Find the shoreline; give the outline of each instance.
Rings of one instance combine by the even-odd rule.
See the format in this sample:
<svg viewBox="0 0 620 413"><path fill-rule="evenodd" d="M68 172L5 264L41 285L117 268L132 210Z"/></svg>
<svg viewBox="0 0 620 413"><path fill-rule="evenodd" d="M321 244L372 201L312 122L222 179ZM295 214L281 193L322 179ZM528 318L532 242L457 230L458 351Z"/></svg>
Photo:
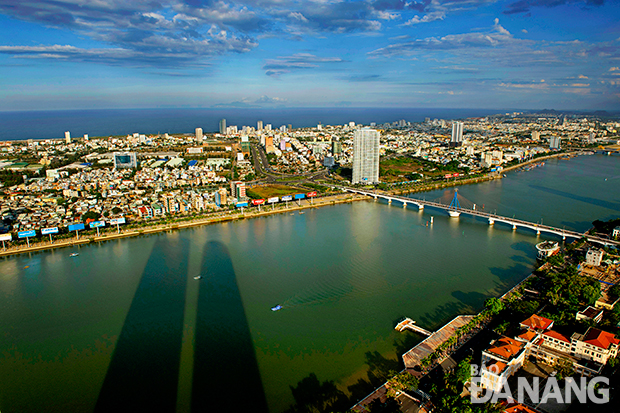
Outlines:
<svg viewBox="0 0 620 413"><path fill-rule="evenodd" d="M70 247L93 243L150 234L199 226L247 219L294 211L300 211L306 209L352 202L369 199L364 196L344 194L337 194L315 198L312 204L305 199L300 206L296 206L293 201L292 206L265 211L240 214L233 214L223 217L199 218L185 222L180 222L154 226L141 229L128 229L120 232L98 236L85 236L79 239L74 238L52 242L43 241L34 245L9 248L0 251L0 258L24 253L45 251L51 249ZM454 181L441 182L408 189L383 191L388 194L399 195L429 191L454 186L475 184L502 178L502 173L507 172L532 163L566 155L575 156L579 152L569 152L567 153L558 153L530 160L508 167L498 174L488 174L484 176Z"/></svg>
<svg viewBox="0 0 620 413"><path fill-rule="evenodd" d="M9 248L5 250L0 250L0 258L24 253L45 251L51 249L70 247L105 241L132 237L188 228L225 222L229 222L303 210L364 200L368 199L367 197L353 194L337 194L318 198L314 198L312 204L306 200L302 201L301 207L297 205L293 202L291 206L283 208L273 209L241 214L232 214L224 217L220 216L208 218L199 218L185 222L180 222L154 226L141 229L128 229L118 233L106 234L99 236L84 236L78 239L74 237L68 240L61 240L53 242L45 241L29 246Z"/></svg>

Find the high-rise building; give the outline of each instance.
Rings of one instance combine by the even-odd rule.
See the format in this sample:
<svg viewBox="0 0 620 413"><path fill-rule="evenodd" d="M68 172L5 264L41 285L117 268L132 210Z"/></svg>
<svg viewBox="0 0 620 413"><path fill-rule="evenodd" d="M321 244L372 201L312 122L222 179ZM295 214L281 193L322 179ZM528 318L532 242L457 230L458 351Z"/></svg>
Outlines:
<svg viewBox="0 0 620 413"><path fill-rule="evenodd" d="M452 126L451 146L458 146L462 144L463 136L463 123L461 122L454 122Z"/></svg>
<svg viewBox="0 0 620 413"><path fill-rule="evenodd" d="M340 141L339 140L335 140L333 141L332 142L332 153L335 155L340 155L342 152L342 145Z"/></svg>
<svg viewBox="0 0 620 413"><path fill-rule="evenodd" d="M556 136L551 136L550 139L549 144L549 148L552 149L560 149L560 137Z"/></svg>
<svg viewBox="0 0 620 413"><path fill-rule="evenodd" d="M245 183L241 181L232 181L231 184L231 195L239 200L247 198L246 197L246 190Z"/></svg>
<svg viewBox="0 0 620 413"><path fill-rule="evenodd" d="M220 207L227 204L227 193L225 189L224 188L220 188L219 190L215 192L215 204L219 207Z"/></svg>
<svg viewBox="0 0 620 413"><path fill-rule="evenodd" d="M197 142L202 143L203 139L203 132L202 128L196 128L195 131L195 135Z"/></svg>
<svg viewBox="0 0 620 413"><path fill-rule="evenodd" d="M83 137L85 141L88 141L89 140L89 136L88 134L84 134L84 137Z"/></svg>
<svg viewBox="0 0 620 413"><path fill-rule="evenodd" d="M379 141L380 135L378 131L371 128L355 129L353 141L353 173L352 184L361 183L373 184L379 182Z"/></svg>
<svg viewBox="0 0 620 413"><path fill-rule="evenodd" d="M71 142L71 138L70 133L71 132L67 131L65 133L65 142L66 144L70 144Z"/></svg>
<svg viewBox="0 0 620 413"><path fill-rule="evenodd" d="M226 123L226 119L221 119L219 123L219 128L220 134L226 134L226 128L227 130Z"/></svg>
<svg viewBox="0 0 620 413"><path fill-rule="evenodd" d="M540 138L540 132L538 131L532 131L531 135L531 139L534 141L538 141Z"/></svg>
<svg viewBox="0 0 620 413"><path fill-rule="evenodd" d="M260 119L257 123L257 129L258 131L262 131L263 129L263 121L261 120Z"/></svg>

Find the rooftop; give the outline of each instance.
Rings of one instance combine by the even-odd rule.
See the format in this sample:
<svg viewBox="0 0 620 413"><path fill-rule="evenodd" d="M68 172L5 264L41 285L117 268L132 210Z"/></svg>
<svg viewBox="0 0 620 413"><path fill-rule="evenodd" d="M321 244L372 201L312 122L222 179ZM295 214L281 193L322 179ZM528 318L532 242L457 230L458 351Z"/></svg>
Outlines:
<svg viewBox="0 0 620 413"><path fill-rule="evenodd" d="M548 319L544 317L534 314L520 324L523 326L525 326L530 329L537 330L546 330L550 328L553 323L553 320Z"/></svg>

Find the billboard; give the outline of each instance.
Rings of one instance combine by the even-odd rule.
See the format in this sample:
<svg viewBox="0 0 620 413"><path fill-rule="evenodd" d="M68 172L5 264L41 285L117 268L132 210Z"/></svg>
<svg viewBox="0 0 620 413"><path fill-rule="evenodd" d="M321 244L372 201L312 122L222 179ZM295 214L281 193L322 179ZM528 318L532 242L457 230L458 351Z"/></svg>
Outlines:
<svg viewBox="0 0 620 413"><path fill-rule="evenodd" d="M20 238L24 238L29 237L36 236L36 231L34 230L28 230L30 231L26 231L18 232L18 237Z"/></svg>
<svg viewBox="0 0 620 413"><path fill-rule="evenodd" d="M306 194L308 198L309 197L315 197L317 196L317 192L315 191L311 192L310 192Z"/></svg>
<svg viewBox="0 0 620 413"><path fill-rule="evenodd" d="M296 199L303 199L307 196L306 195L302 193L300 194L295 194L294 197Z"/></svg>
<svg viewBox="0 0 620 413"><path fill-rule="evenodd" d="M103 221L94 221L89 224L89 225L91 229L94 228L100 227L104 227L105 226L105 222Z"/></svg>
<svg viewBox="0 0 620 413"><path fill-rule="evenodd" d="M248 202L239 202L234 205L238 208L244 207L248 207Z"/></svg>
<svg viewBox="0 0 620 413"><path fill-rule="evenodd" d="M266 199L256 199L252 200L252 205L254 205L255 206L264 204L265 200Z"/></svg>
<svg viewBox="0 0 620 413"><path fill-rule="evenodd" d="M10 234L0 234L0 241L11 241L12 239L12 235Z"/></svg>
<svg viewBox="0 0 620 413"><path fill-rule="evenodd" d="M281 199L283 201L291 201L293 199L292 195L285 195L287 196L282 196Z"/></svg>
<svg viewBox="0 0 620 413"><path fill-rule="evenodd" d="M84 230L85 227L83 223L79 223L77 224L73 224L68 226L69 231L73 231Z"/></svg>
<svg viewBox="0 0 620 413"><path fill-rule="evenodd" d="M59 231L58 227L54 227L50 228L45 228L41 230L42 235L55 234L59 232Z"/></svg>
<svg viewBox="0 0 620 413"><path fill-rule="evenodd" d="M279 198L277 197L270 197L272 198L268 198L267 202L270 203L275 203L279 201Z"/></svg>
<svg viewBox="0 0 620 413"><path fill-rule="evenodd" d="M125 218L123 217L119 218L115 218L110 220L110 224L114 225L117 224L125 224L126 222Z"/></svg>

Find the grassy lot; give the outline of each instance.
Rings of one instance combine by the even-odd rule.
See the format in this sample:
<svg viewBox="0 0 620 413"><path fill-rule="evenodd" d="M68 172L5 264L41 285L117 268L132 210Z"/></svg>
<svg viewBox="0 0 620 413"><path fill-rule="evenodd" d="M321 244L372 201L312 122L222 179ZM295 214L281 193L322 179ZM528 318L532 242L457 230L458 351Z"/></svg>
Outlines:
<svg viewBox="0 0 620 413"><path fill-rule="evenodd" d="M266 199L266 198L278 196L278 197L291 194L303 193L308 192L300 188L283 185L279 185L265 185L252 187L247 189L246 193L248 197L256 199Z"/></svg>
<svg viewBox="0 0 620 413"><path fill-rule="evenodd" d="M418 160L408 157L399 157L385 160L380 162L380 174L382 182L397 182L411 179L413 174L417 173L421 173L424 167Z"/></svg>

